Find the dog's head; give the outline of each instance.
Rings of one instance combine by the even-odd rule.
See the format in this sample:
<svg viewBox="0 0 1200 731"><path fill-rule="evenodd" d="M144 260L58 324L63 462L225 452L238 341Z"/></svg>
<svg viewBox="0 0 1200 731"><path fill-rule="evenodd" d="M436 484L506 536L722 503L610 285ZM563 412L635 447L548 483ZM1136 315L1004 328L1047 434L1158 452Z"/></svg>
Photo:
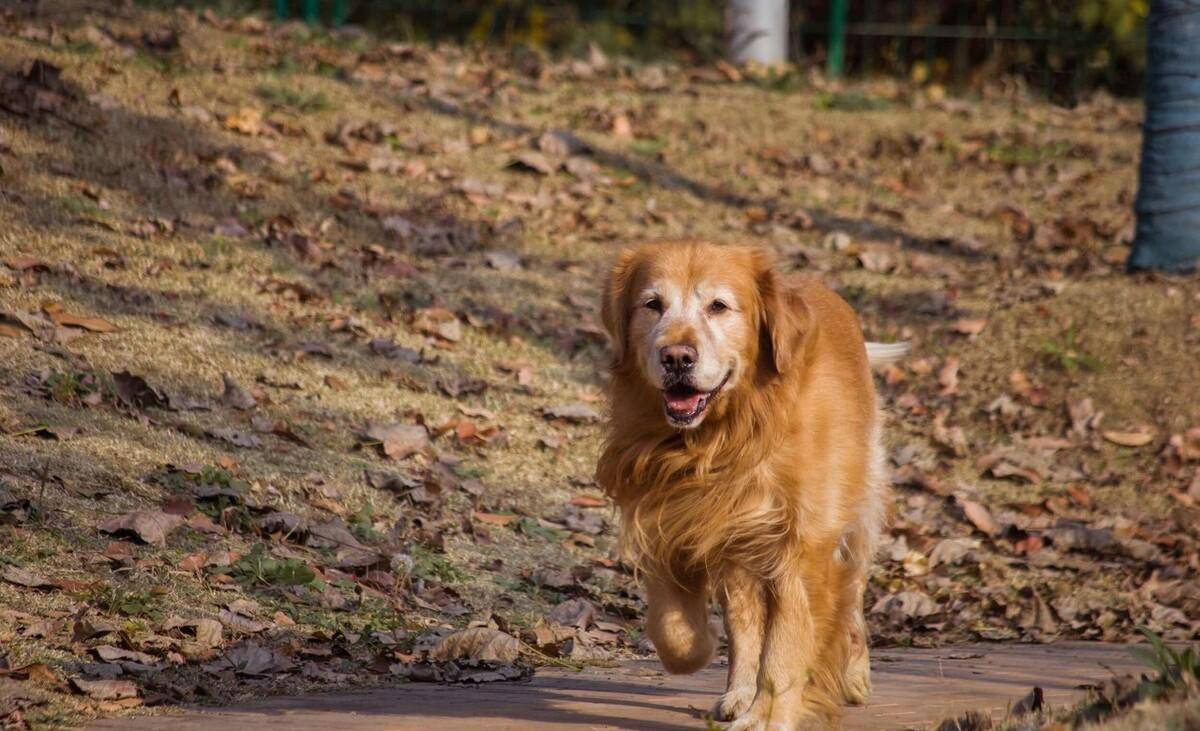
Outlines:
<svg viewBox="0 0 1200 731"><path fill-rule="evenodd" d="M637 379L661 394L662 408L667 424L678 429L697 428L710 412L720 412L724 400L735 398L739 388L784 374L791 367L801 345L808 315L806 307L783 286L768 254L757 248L721 246L689 241L647 244L621 253L606 283L602 305L602 319L613 341L615 377Z"/></svg>

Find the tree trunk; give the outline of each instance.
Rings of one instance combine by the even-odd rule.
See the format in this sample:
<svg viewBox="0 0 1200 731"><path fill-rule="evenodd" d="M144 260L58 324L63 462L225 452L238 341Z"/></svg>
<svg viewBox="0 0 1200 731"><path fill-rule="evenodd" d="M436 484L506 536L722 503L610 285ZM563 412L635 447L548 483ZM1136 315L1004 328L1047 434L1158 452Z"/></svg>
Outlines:
<svg viewBox="0 0 1200 731"><path fill-rule="evenodd" d="M1127 265L1130 270L1150 269L1177 272L1194 270L1200 262L1200 0L1153 0L1147 27L1146 119L1144 125L1139 187L1135 208L1137 219L1135 244Z"/></svg>
<svg viewBox="0 0 1200 731"><path fill-rule="evenodd" d="M788 0L730 0L729 9L730 44L729 49L730 58L737 63L755 62L769 65L785 62L787 58L788 32Z"/></svg>

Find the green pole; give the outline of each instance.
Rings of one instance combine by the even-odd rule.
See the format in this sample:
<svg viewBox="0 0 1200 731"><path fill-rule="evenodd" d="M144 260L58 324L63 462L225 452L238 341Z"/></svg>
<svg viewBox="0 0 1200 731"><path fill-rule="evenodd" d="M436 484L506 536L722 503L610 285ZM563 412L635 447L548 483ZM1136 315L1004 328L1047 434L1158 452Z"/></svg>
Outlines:
<svg viewBox="0 0 1200 731"><path fill-rule="evenodd" d="M319 0L304 0L304 21L310 24L316 24L319 20Z"/></svg>
<svg viewBox="0 0 1200 731"><path fill-rule="evenodd" d="M332 21L333 26L339 27L345 23L347 13L346 0L335 0L333 8Z"/></svg>
<svg viewBox="0 0 1200 731"><path fill-rule="evenodd" d="M277 19L282 20L286 19L289 15L288 0L275 0L275 12Z"/></svg>
<svg viewBox="0 0 1200 731"><path fill-rule="evenodd" d="M830 9L827 60L827 74L832 77L840 77L844 70L845 33L848 11L848 0L831 0Z"/></svg>

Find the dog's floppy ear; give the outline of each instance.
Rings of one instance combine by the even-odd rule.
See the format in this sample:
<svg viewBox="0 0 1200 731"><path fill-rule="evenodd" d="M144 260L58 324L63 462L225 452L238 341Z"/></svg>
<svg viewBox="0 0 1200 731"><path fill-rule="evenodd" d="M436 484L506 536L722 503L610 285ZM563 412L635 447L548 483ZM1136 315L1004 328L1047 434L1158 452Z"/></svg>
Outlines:
<svg viewBox="0 0 1200 731"><path fill-rule="evenodd" d="M609 334L613 350L613 367L620 367L624 361L628 349L627 334L630 307L629 303L630 291L637 268L638 249L623 249L619 254L604 285L601 306L601 319Z"/></svg>
<svg viewBox="0 0 1200 731"><path fill-rule="evenodd" d="M787 286L775 268L774 257L761 250L756 250L752 253L761 305L760 325L761 339L761 356L776 375L786 373L801 355L802 344L810 322L811 315L808 307L801 297Z"/></svg>

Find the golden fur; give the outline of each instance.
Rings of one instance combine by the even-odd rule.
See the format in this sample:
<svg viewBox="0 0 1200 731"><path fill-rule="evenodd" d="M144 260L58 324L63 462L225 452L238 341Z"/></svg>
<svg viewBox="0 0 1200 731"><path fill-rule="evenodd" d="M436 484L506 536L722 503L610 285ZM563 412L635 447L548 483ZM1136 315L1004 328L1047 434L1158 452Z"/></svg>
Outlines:
<svg viewBox="0 0 1200 731"><path fill-rule="evenodd" d="M714 712L738 729L791 728L816 710L828 718L844 700L863 702L870 689L862 595L882 518L884 483L874 387L857 316L843 300L812 278L783 278L759 249L684 241L649 244L621 253L605 288L601 314L615 346L611 377L612 410L606 444L597 469L597 480L622 510L622 547L644 578L648 602L647 631L668 671L691 672L710 662L716 644L708 625L708 604L713 595L722 603L731 646L729 686ZM698 353L730 367L731 385L714 393L698 427L677 429L664 417L663 396L646 364L655 362L650 350L675 337L695 346L697 329L712 333L712 342L737 344L727 352ZM638 293L664 288L687 295L715 288L737 303L733 311L698 315L652 330L659 316L638 309Z"/></svg>

